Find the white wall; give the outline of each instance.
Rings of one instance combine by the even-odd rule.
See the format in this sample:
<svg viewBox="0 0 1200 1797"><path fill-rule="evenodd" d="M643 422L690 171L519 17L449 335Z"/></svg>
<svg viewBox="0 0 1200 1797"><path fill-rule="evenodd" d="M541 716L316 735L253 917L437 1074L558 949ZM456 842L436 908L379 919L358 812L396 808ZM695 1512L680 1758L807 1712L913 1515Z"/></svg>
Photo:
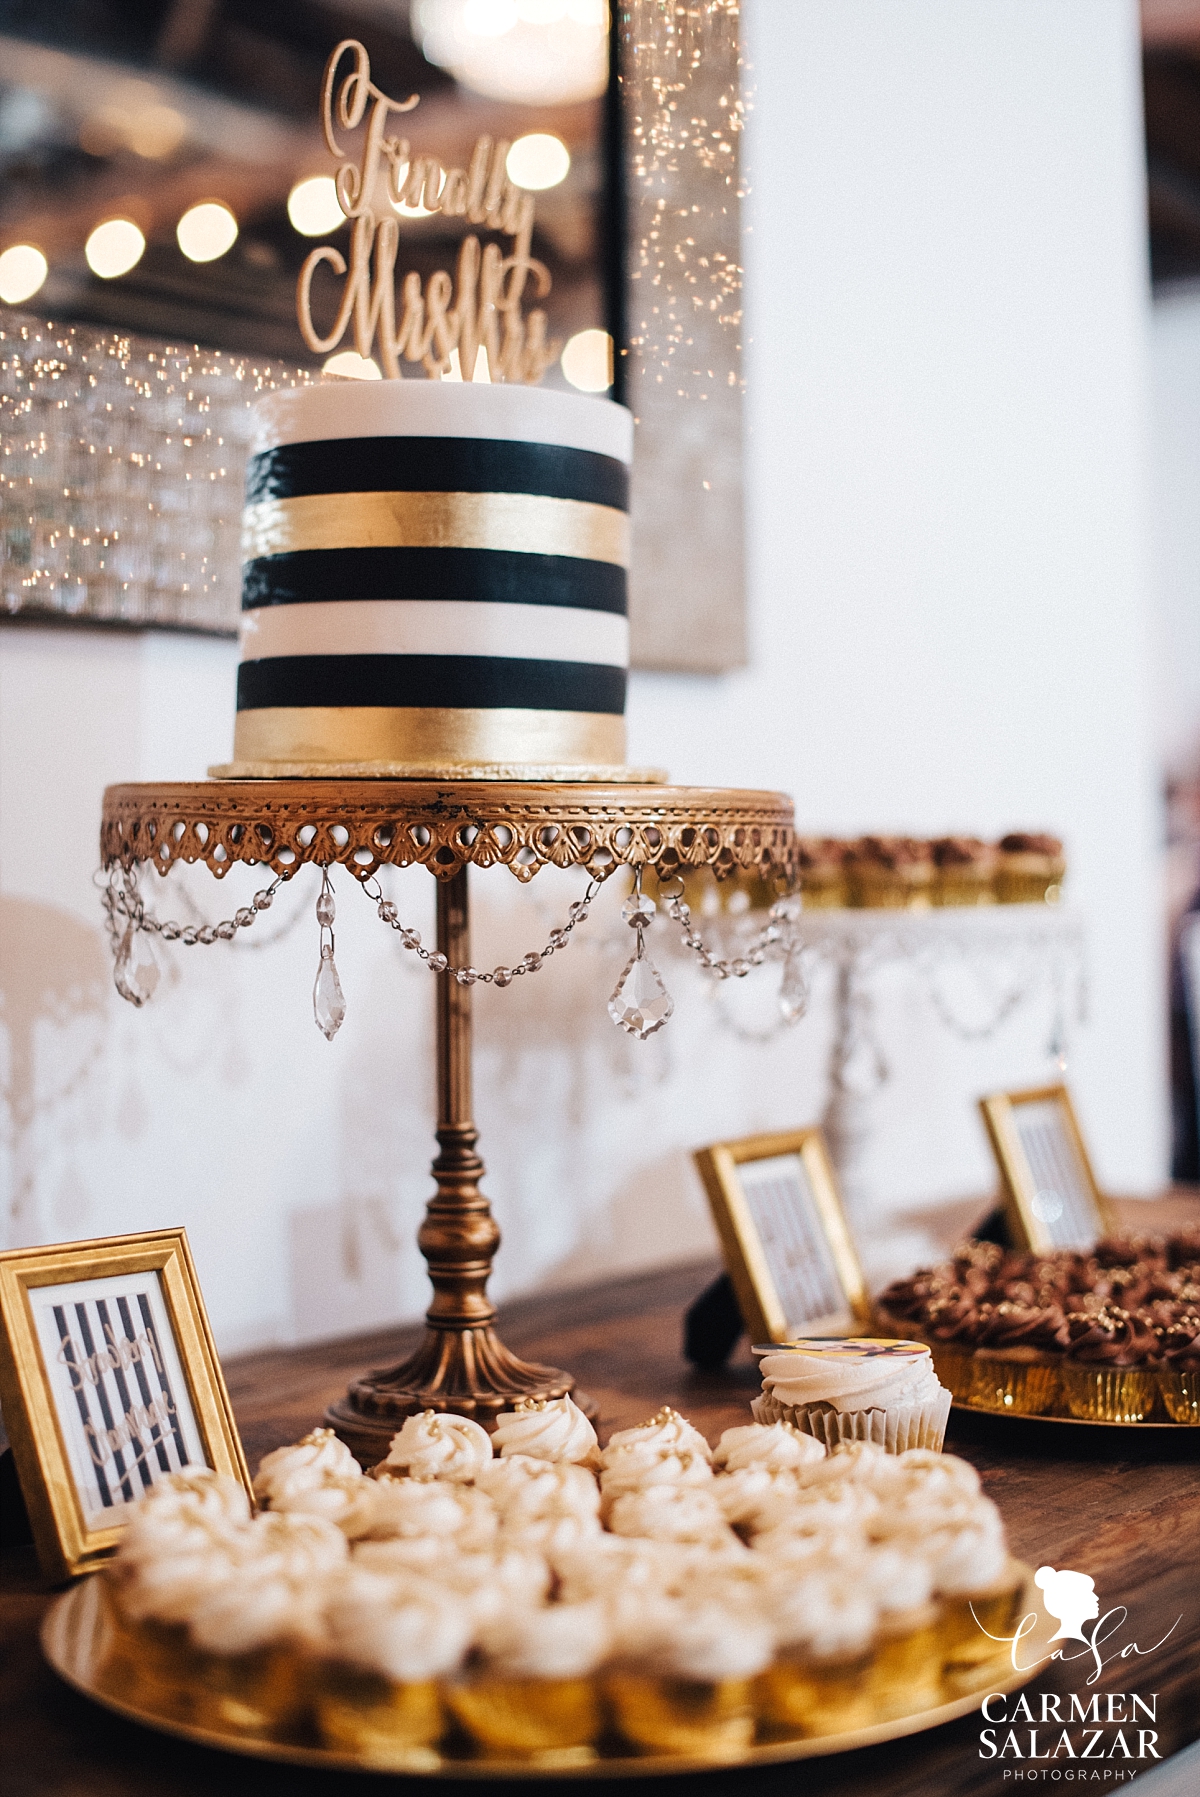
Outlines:
<svg viewBox="0 0 1200 1797"><path fill-rule="evenodd" d="M1146 303L1135 8L1121 0L758 0L749 10L758 93L748 136L749 526L752 666L727 680L638 675L631 686L631 760L667 764L676 780L787 787L812 829L1061 827L1090 936L1092 1020L1071 1069L1102 1177L1116 1188L1151 1187L1164 1171L1156 777L1148 696L1145 500ZM338 951L350 1014L332 1046L311 1024L314 889L290 894L235 947L173 951L174 977L143 1012L124 1006L109 989L90 878L102 785L118 778L196 777L229 752L233 646L16 628L0 633L0 857L10 1074L21 1111L6 1154L16 1204L6 1240L53 1239L186 1221L223 1347L358 1328L421 1309L426 1288L411 1237L429 1184L431 980L385 938L366 903L340 879ZM627 946L612 894L569 954L517 988L479 996L477 1104L490 1190L506 1236L495 1288L501 1292L703 1253L713 1238L684 1150L700 1141L813 1119L824 1104L829 1003L787 1036L756 1045L723 1029L696 973L666 961L678 1011L667 1031L642 1047L617 1034L603 1008ZM991 1174L970 1101L979 1091L1044 1075L1049 998L1040 992L991 1043L965 1049L941 1031L917 982L897 974L880 989L878 1033L892 1067L871 1164L880 1235L915 1257L963 1215L948 1200L987 1191ZM539 943L576 888L549 872L524 891L500 871L476 880L477 959L486 965ZM219 889L203 874L187 883L205 916L226 915L256 883L235 871ZM394 881L404 914L429 927L432 883L415 871ZM764 984L727 998L752 1031L770 1024L773 998ZM251 944L285 926L299 899L304 918L267 953ZM177 916L186 893L155 894Z"/></svg>
<svg viewBox="0 0 1200 1797"><path fill-rule="evenodd" d="M1154 561L1157 614L1154 701L1156 743L1166 769L1175 776L1195 779L1200 773L1200 286L1165 293L1154 304L1151 335Z"/></svg>

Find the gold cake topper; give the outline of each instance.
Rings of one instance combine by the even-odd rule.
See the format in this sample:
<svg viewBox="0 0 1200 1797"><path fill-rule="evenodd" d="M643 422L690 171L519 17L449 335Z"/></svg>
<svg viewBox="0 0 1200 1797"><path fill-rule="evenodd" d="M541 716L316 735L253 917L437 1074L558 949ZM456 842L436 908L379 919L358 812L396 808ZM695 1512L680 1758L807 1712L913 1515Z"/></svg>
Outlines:
<svg viewBox="0 0 1200 1797"><path fill-rule="evenodd" d="M430 378L454 377L454 351L463 380L475 379L481 350L490 380L536 383L556 358L562 345L547 340L545 311L521 309L529 281L535 298L544 298L552 284L548 269L530 254L535 200L506 175L507 142L482 136L476 141L468 167L444 169L436 157L413 154L408 138L385 135L389 114L413 111L420 96L395 102L371 82L369 58L363 44L349 38L338 44L325 66L320 117L327 148L341 161L334 181L338 202L351 225L350 264L334 245L320 245L304 260L297 287L297 313L304 341L316 355L335 350L352 322L356 352L366 360L376 342L386 377L401 379L401 359L422 364ZM455 279L445 270L434 271L423 285L419 272L408 272L397 290L395 267L399 246L399 208L404 205L444 214L512 239L509 253L468 233L460 246ZM311 317L311 287L315 270L324 263L345 280L336 320L328 337L318 334ZM354 132L367 122L358 160L347 158L337 131ZM374 208L382 185L391 210L378 217ZM346 54L353 58L353 66L338 85L338 68Z"/></svg>

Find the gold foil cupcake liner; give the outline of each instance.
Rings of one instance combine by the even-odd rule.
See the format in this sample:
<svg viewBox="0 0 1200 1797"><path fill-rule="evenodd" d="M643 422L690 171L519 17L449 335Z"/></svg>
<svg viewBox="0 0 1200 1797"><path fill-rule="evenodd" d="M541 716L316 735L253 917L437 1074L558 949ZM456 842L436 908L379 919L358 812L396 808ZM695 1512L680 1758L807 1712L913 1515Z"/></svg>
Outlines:
<svg viewBox="0 0 1200 1797"><path fill-rule="evenodd" d="M953 1401L967 1401L973 1378L973 1348L955 1343L941 1343L926 1341L930 1348L935 1373L940 1383L949 1390ZM916 1339L927 1339L917 1334Z"/></svg>
<svg viewBox="0 0 1200 1797"><path fill-rule="evenodd" d="M907 1632L880 1639L866 1678L874 1720L888 1720L918 1709L932 1708L941 1701L942 1653L941 1617L936 1618Z"/></svg>
<svg viewBox="0 0 1200 1797"><path fill-rule="evenodd" d="M791 1657L784 1654L757 1676L754 1689L756 1706L765 1728L784 1734L822 1735L869 1726L877 1717L868 1677L872 1657L869 1653L851 1661L820 1663L801 1656Z"/></svg>
<svg viewBox="0 0 1200 1797"><path fill-rule="evenodd" d="M417 1770L435 1767L440 1759L435 1749L445 1730L445 1714L438 1686L433 1680L402 1684L348 1668L325 1668L314 1695L313 1707L318 1730L324 1744L334 1750L350 1752L374 1764Z"/></svg>
<svg viewBox="0 0 1200 1797"><path fill-rule="evenodd" d="M1200 1372L1181 1372L1162 1370L1157 1373L1158 1386L1162 1401L1168 1415L1173 1423L1185 1425L1200 1425Z"/></svg>
<svg viewBox="0 0 1200 1797"><path fill-rule="evenodd" d="M1060 1390L1059 1368L1055 1365L1005 1360L1002 1356L975 1355L971 1364L970 1380L965 1399L972 1407L994 1412L1029 1415L1042 1415L1057 1402Z"/></svg>
<svg viewBox="0 0 1200 1797"><path fill-rule="evenodd" d="M1022 1594L1021 1574L1011 1566L992 1586L979 1591L943 1599L939 1633L945 1674L952 1684L974 1674L978 1667L994 1657L1002 1657L1009 1652Z"/></svg>
<svg viewBox="0 0 1200 1797"><path fill-rule="evenodd" d="M543 1765L582 1763L593 1758L593 1744L601 1731L602 1715L595 1679L587 1677L563 1679L508 1679L485 1674L446 1687L447 1702L456 1719L485 1754L528 1759Z"/></svg>
<svg viewBox="0 0 1200 1797"><path fill-rule="evenodd" d="M268 1740L289 1732L306 1708L308 1694L304 1668L298 1656L289 1647L277 1646L238 1656L199 1654L198 1667L191 1689L191 1716L196 1725Z"/></svg>
<svg viewBox="0 0 1200 1797"><path fill-rule="evenodd" d="M605 1685L614 1720L624 1738L638 1750L714 1758L742 1753L753 1741L756 1726L751 1682L739 1679L698 1681L631 1671L616 1671L608 1675Z"/></svg>
<svg viewBox="0 0 1200 1797"><path fill-rule="evenodd" d="M1159 1388L1158 1376L1144 1369L1092 1367L1068 1362L1063 1365L1061 1375L1063 1395L1071 1416L1081 1420L1127 1423L1139 1423L1147 1420L1154 1410Z"/></svg>

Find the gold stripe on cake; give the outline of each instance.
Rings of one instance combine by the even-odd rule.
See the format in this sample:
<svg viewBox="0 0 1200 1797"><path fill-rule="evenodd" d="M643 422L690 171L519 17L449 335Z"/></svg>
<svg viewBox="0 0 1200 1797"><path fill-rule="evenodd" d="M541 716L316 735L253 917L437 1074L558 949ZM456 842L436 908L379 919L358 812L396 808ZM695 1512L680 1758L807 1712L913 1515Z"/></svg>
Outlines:
<svg viewBox="0 0 1200 1797"><path fill-rule="evenodd" d="M630 521L628 514L615 508L584 501L518 493L417 492L407 491L308 495L263 501L246 507L243 516L242 553L244 561L291 552L386 547L456 548L523 552L609 562L625 569L629 562Z"/></svg>
<svg viewBox="0 0 1200 1797"><path fill-rule="evenodd" d="M625 719L615 714L504 708L379 707L269 707L238 712L235 727L234 758L237 763L405 762L468 765L474 762L556 763L565 765L620 764L626 759Z"/></svg>

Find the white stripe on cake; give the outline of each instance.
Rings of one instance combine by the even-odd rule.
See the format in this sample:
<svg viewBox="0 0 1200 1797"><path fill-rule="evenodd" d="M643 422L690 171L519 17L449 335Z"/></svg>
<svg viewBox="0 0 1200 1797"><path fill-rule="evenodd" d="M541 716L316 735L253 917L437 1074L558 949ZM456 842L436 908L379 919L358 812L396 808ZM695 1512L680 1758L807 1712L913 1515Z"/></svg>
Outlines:
<svg viewBox="0 0 1200 1797"><path fill-rule="evenodd" d="M605 455L629 464L632 460L633 418L628 409L610 400L513 384L459 383L406 378L373 382L327 380L305 387L277 390L256 402L251 456L290 443L357 438L405 436L508 440L553 445Z"/></svg>
<svg viewBox="0 0 1200 1797"><path fill-rule="evenodd" d="M299 603L261 607L242 613L240 636L242 661L288 656L332 656L370 654L453 655L580 662L626 668L629 654L629 627L626 617L576 608L495 602L405 600L390 599Z"/></svg>

